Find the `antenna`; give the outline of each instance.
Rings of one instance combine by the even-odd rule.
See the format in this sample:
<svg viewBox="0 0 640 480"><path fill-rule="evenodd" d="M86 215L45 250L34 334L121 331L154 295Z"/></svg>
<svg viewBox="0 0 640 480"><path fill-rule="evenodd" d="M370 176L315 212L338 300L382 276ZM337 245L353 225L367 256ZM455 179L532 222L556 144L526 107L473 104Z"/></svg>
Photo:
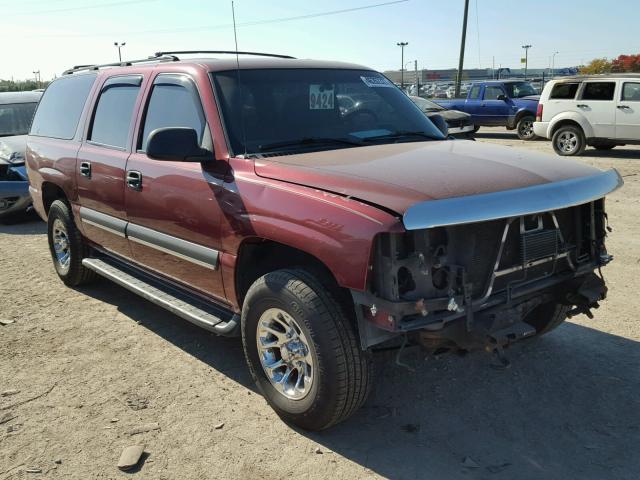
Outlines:
<svg viewBox="0 0 640 480"><path fill-rule="evenodd" d="M233 26L235 47L236 57L237 75L238 89L238 95L240 106L241 123L243 143L244 147L244 157L248 156L247 155L246 132L245 126L243 98L243 94L240 76L240 69L238 48L237 33L235 14L234 1L231 1L232 10Z"/></svg>

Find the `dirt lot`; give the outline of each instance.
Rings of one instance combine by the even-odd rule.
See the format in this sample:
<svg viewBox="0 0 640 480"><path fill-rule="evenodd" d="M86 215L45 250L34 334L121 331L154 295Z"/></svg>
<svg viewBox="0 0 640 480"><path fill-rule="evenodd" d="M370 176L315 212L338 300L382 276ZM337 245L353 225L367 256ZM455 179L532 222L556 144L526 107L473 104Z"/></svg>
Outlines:
<svg viewBox="0 0 640 480"><path fill-rule="evenodd" d="M47 250L44 224L36 221L14 226L0 226L0 320L15 321L0 328L0 392L12 394L0 397L0 478L95 479L141 478L148 479L233 479L320 478L347 479L381 477L409 479L640 479L640 326L636 309L640 306L637 277L640 269L640 149L620 148L604 155L589 149L581 161L603 168L617 167L627 184L607 204L614 231L608 245L616 260L603 271L610 287L610 297L592 320L580 316L544 338L521 343L507 351L513 366L507 370L492 369L490 356L480 353L423 360L411 354L404 360L417 368L413 372L392 363L393 357L380 357L377 387L364 408L350 420L324 433L310 434L284 425L255 391L247 372L239 340L215 337L105 281L81 290L66 289L54 274ZM139 443L146 445L145 464L134 474L120 473L115 466L123 447ZM478 140L551 152L548 142L523 143L500 129L484 129ZM152 428L147 432L131 434L138 427Z"/></svg>

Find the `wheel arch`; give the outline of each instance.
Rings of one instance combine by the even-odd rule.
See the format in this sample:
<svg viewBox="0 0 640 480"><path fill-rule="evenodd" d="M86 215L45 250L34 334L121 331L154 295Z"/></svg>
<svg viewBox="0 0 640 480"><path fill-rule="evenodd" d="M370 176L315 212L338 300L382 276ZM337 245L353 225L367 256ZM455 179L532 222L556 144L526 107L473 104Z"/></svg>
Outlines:
<svg viewBox="0 0 640 480"><path fill-rule="evenodd" d="M548 138L551 139L558 129L564 126L571 125L580 128L584 134L586 139L587 138L593 137L593 130L588 122L574 113L569 113L565 114L562 114L556 117L550 122L548 130Z"/></svg>
<svg viewBox="0 0 640 480"><path fill-rule="evenodd" d="M42 200L43 207L46 214L48 215L50 208L52 204L55 200L62 200L69 204L69 200L64 190L60 186L55 183L47 181L44 181L41 186Z"/></svg>

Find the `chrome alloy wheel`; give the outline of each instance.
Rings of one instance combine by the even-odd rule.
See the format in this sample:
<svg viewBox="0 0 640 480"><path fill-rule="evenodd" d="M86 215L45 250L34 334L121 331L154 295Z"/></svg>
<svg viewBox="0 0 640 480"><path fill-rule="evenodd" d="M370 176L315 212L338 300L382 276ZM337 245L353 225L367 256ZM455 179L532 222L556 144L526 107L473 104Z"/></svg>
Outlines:
<svg viewBox="0 0 640 480"><path fill-rule="evenodd" d="M259 358L264 371L271 384L283 395L288 399L299 400L305 397L309 392L312 386L315 368L309 342L299 326L291 315L278 308L272 308L265 311L259 319L256 336Z"/></svg>
<svg viewBox="0 0 640 480"><path fill-rule="evenodd" d="M65 270L69 268L70 262L70 244L66 227L60 219L55 219L53 225L53 247L57 261L60 267Z"/></svg>
<svg viewBox="0 0 640 480"><path fill-rule="evenodd" d="M558 137L556 141L556 145L559 150L565 153L569 154L574 152L578 147L579 140L576 134L570 131L566 131L561 133Z"/></svg>

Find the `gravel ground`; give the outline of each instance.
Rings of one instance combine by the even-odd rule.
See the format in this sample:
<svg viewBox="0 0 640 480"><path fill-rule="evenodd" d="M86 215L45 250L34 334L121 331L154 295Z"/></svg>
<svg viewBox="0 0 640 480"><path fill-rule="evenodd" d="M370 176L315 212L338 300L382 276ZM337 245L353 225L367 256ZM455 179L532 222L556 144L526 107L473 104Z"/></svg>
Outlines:
<svg viewBox="0 0 640 480"><path fill-rule="evenodd" d="M0 228L0 320L15 322L0 327L0 474L1 479L106 479L233 479L320 478L347 479L385 477L397 479L640 479L640 327L637 319L640 242L640 149L619 148L604 154L589 149L581 161L603 168L616 167L625 178L626 186L611 197L607 206L614 231L608 244L616 260L604 270L611 294L592 320L580 316L544 338L523 342L507 350L513 366L507 370L493 369L491 357L485 353L425 359L410 351L404 359L415 371L394 364L392 355L378 357L378 384L364 408L350 420L326 432L310 434L284 425L255 391L246 369L239 340L215 337L105 281L77 290L65 288L55 275L48 255L44 224L36 221ZM547 141L525 143L501 129L482 129L477 140L554 153ZM143 465L133 474L119 472L116 467L122 448L138 443L147 447Z"/></svg>

